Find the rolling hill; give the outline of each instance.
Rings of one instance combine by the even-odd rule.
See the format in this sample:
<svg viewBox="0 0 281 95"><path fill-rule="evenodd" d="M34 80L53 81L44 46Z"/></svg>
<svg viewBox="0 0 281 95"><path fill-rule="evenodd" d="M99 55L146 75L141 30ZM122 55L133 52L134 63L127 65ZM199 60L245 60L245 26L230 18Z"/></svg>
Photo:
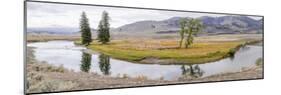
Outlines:
<svg viewBox="0 0 281 95"><path fill-rule="evenodd" d="M262 19L258 20L256 20L246 16L223 16L219 17L201 16L203 17L196 18L201 20L205 28L204 28L203 32L206 33L211 33L218 34L225 33L229 34L238 33L262 33L263 21ZM143 21L139 21L129 24L124 25L120 27L115 28L111 28L111 32L122 33L158 33L162 34L169 33L175 33L179 31L180 29L180 25L179 23L182 18L190 19L190 17L173 17L168 19L160 21L148 20ZM31 34L46 34L71 35L75 35L79 34L79 30L78 28L66 27L43 27L41 28L27 28L27 32ZM97 29L92 29L92 32L95 33Z"/></svg>
<svg viewBox="0 0 281 95"><path fill-rule="evenodd" d="M204 32L211 33L244 33L256 31L261 31L262 29L262 24L261 20L257 20L244 16L230 16L214 17L205 16L197 18L201 20L204 26L205 27ZM160 21L141 21L125 25L118 28L112 30L119 32L149 32L164 33L168 33L177 32L180 28L179 21L184 17L173 17L166 20ZM183 18L190 19L190 17L189 17L185 17Z"/></svg>

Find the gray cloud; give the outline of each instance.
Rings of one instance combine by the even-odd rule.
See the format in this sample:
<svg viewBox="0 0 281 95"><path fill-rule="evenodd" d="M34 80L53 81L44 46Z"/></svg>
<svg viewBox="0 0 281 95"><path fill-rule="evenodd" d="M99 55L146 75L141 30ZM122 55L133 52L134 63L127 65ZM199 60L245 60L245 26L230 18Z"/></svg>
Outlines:
<svg viewBox="0 0 281 95"><path fill-rule="evenodd" d="M111 26L114 27L118 27L120 26L138 21L145 20L161 20L168 19L172 17L190 17L211 16L215 17L218 16L225 16L223 15L213 14L197 13L185 12L167 11L151 10L139 9L117 8L110 7L92 6L71 5L61 4L42 3L34 2L28 2L27 5L27 26L30 27L55 27L59 26L70 27L78 27L79 25L79 21L82 10L83 11L87 12L87 16L90 20L89 21L92 28L96 28L99 21L101 17L101 14L104 10L108 12L110 17L111 17Z"/></svg>

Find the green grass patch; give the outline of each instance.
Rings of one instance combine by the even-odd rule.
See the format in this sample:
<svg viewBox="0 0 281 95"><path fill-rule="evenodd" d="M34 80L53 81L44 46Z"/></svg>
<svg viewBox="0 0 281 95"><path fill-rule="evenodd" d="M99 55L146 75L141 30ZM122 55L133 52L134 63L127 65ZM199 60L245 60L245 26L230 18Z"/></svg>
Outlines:
<svg viewBox="0 0 281 95"><path fill-rule="evenodd" d="M88 48L105 54L110 56L114 58L128 61L139 62L144 59L149 58L153 58L161 60L162 59L167 59L172 60L177 63L181 62L184 64L192 64L209 62L214 61L233 55L237 49L236 48L242 46L240 45L246 43L242 41L219 42L201 42L195 43L190 47L186 49L187 48L178 48L177 45L178 47L177 41L161 41L151 40L147 41L127 40L114 40L116 41L111 41L110 43L103 45L95 41L92 42L88 47Z"/></svg>

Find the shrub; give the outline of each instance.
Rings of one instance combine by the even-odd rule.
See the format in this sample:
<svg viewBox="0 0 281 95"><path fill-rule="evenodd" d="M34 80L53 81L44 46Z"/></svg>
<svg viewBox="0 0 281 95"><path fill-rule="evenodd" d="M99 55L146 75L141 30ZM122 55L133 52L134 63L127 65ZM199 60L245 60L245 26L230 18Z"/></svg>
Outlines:
<svg viewBox="0 0 281 95"><path fill-rule="evenodd" d="M263 59L261 58L259 58L257 59L255 64L258 66L262 65L263 63Z"/></svg>
<svg viewBox="0 0 281 95"><path fill-rule="evenodd" d="M232 57L233 56L235 55L236 49L234 48L232 48L228 51L228 55Z"/></svg>
<svg viewBox="0 0 281 95"><path fill-rule="evenodd" d="M28 91L31 92L47 92L56 91L60 91L71 90L78 86L78 84L74 82L70 81L54 80L45 80L41 81L37 83L34 85L30 85Z"/></svg>
<svg viewBox="0 0 281 95"><path fill-rule="evenodd" d="M141 75L139 75L135 78L138 80L142 81L143 80L147 80L148 79L147 76Z"/></svg>
<svg viewBox="0 0 281 95"><path fill-rule="evenodd" d="M129 76L127 74L123 74L122 78L129 78Z"/></svg>

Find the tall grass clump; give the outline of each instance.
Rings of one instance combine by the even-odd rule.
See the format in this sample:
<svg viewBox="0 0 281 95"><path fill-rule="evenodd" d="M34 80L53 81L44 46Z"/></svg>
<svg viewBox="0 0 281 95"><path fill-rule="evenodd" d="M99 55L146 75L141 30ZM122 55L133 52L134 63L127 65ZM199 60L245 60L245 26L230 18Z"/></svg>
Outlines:
<svg viewBox="0 0 281 95"><path fill-rule="evenodd" d="M263 58L258 58L255 63L257 66L261 66L263 63Z"/></svg>

